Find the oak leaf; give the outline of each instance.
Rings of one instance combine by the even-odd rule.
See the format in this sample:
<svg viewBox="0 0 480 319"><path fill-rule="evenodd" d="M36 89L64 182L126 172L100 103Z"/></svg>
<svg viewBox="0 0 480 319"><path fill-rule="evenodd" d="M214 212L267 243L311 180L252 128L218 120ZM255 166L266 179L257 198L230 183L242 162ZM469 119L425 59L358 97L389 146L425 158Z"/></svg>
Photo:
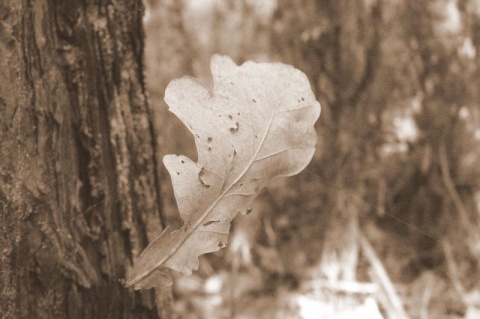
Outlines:
<svg viewBox="0 0 480 319"><path fill-rule="evenodd" d="M190 76L171 81L165 92L165 100L171 110L189 129L194 136L198 155L198 163L182 155L166 155L163 161L170 174L179 211L184 224L181 228L172 232L168 228L144 250L130 273L125 285L140 289L168 283L168 270L172 269L187 275L198 268L198 256L219 250L227 245L231 220L240 212L247 213L254 198L274 177L295 175L303 170L310 161L315 151L316 137L314 125L320 114L320 106L311 90L308 78L300 71L291 66L279 63L255 63L250 61L238 66L227 56L213 55L211 62L214 86L212 94L198 81Z"/></svg>

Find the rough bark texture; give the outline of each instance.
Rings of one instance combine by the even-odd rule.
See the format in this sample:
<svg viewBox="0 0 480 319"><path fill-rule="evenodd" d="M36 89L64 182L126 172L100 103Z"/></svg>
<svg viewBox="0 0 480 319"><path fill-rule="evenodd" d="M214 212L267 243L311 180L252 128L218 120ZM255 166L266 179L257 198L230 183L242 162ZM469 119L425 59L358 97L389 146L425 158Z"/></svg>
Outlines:
<svg viewBox="0 0 480 319"><path fill-rule="evenodd" d="M146 1L147 11L144 23L146 36L145 41L145 65L146 87L149 98L149 102L154 112L155 125L158 129L156 136L157 150L156 154L158 163L162 163L163 156L170 154L186 154L185 150L193 150L188 155L195 159L196 153L193 138L188 130L178 118L168 111L168 107L164 101L164 92L169 82L173 79L188 75L193 76L192 64L194 53L184 30L182 13L184 9L183 1L159 0ZM161 184L162 196L162 222L166 225L170 225L174 228L180 227L182 223L178 211L169 173L161 164L157 172Z"/></svg>
<svg viewBox="0 0 480 319"><path fill-rule="evenodd" d="M0 3L0 178L0 288L1 318L172 318L170 311L171 291L159 293L159 311L155 310L153 291L142 293L123 288L120 281L148 241L148 227L159 227L159 189L155 171L153 129L145 96L142 70L143 34L141 23L143 8L140 1L5 0Z"/></svg>

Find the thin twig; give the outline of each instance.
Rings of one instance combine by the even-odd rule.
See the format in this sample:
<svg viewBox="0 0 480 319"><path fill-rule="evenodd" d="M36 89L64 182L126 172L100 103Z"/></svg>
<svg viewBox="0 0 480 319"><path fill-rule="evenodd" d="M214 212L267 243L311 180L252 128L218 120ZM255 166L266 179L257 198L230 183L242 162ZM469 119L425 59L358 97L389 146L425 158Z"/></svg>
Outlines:
<svg viewBox="0 0 480 319"><path fill-rule="evenodd" d="M443 183L454 205L460 216L463 226L470 230L471 226L469 221L468 212L460 196L457 191L454 183L452 179L450 174L447 154L446 147L444 143L442 143L439 148L439 161Z"/></svg>
<svg viewBox="0 0 480 319"><path fill-rule="evenodd" d="M432 275L430 273L427 279L427 283L425 284L425 288L422 295L421 305L420 312L420 319L429 319L429 312L428 312L433 290L434 290L435 283Z"/></svg>
<svg viewBox="0 0 480 319"><path fill-rule="evenodd" d="M470 251L477 259L480 258L480 237L479 233L475 229L475 227L470 220L469 213L459 194L456 189L455 185L450 175L449 168L447 153L445 144L442 143L439 148L439 157L442 179L446 189L458 213L463 227L466 231L467 236L467 244Z"/></svg>
<svg viewBox="0 0 480 319"><path fill-rule="evenodd" d="M458 268L454 258L451 246L449 242L446 239L441 242L445 259L447 266L447 273L453 287L458 295L464 300L467 294L466 290L463 286L460 280L458 273Z"/></svg>
<svg viewBox="0 0 480 319"><path fill-rule="evenodd" d="M409 318L407 315L402 303L399 297L396 292L394 287L386 271L372 246L362 232L359 232L360 242L361 247L363 252L365 256L371 264L373 270L373 274L379 282L380 287L383 289L394 313L395 314L391 314L396 318L400 319L404 319Z"/></svg>

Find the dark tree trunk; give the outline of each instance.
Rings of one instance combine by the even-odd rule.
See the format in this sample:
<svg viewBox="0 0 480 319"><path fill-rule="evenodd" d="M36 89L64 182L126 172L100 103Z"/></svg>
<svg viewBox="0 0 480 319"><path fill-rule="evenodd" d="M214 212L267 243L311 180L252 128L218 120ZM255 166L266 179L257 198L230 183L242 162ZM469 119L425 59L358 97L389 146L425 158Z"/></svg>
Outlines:
<svg viewBox="0 0 480 319"><path fill-rule="evenodd" d="M146 235L161 231L160 219L159 184L156 178L152 119L145 95L142 68L143 52L142 1L5 0L0 3L0 201L0 288L0 318L171 318L171 291L167 290L158 294L159 310L155 310L155 299L152 291L141 293L123 288L120 281L149 240Z"/></svg>

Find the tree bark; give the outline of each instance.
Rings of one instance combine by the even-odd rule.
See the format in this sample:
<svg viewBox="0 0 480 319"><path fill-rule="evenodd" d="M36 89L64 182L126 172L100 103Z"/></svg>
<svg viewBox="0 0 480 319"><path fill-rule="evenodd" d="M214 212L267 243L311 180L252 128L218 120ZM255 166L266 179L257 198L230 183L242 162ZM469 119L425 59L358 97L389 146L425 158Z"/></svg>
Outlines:
<svg viewBox="0 0 480 319"><path fill-rule="evenodd" d="M152 117L146 100L143 72L143 35L142 22L143 8L141 1L61 0L5 0L0 5L0 207L0 285L2 289L0 300L1 318L173 318L171 311L171 291L167 289L158 294L159 310L155 309L155 299L152 291L138 292L123 288L120 281L149 240L148 235L161 232L159 185L155 172L156 167Z"/></svg>

